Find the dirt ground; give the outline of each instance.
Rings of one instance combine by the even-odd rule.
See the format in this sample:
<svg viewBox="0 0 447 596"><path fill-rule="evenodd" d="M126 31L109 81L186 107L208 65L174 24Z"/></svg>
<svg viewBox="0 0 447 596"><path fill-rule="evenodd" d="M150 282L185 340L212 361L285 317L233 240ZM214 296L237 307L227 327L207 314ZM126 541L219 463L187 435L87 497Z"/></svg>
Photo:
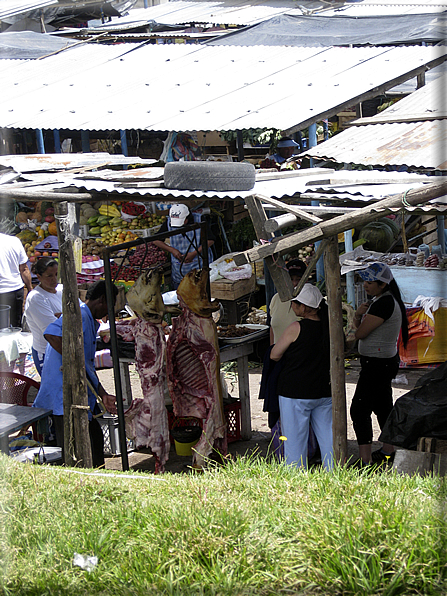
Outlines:
<svg viewBox="0 0 447 596"><path fill-rule="evenodd" d="M267 414L262 411L263 402L258 397L262 368L255 364L249 371L252 432L252 438L248 441L236 441L229 444L229 453L233 455L241 455L250 454L255 452L262 456L266 456L271 450L270 430L267 423ZM348 451L348 457L358 458L357 444L349 415L350 404L354 393L359 372L359 363L357 359L349 360L349 365L346 369L347 427ZM416 370L406 370L401 370L393 384L393 394L394 400L413 388L418 378L427 372L422 369ZM136 452L128 452L129 469L154 472L155 466L154 458L147 450ZM173 445L172 445L165 471L175 473L189 473L192 460L190 456L178 456ZM98 375L105 389L112 394L115 394L113 369L98 370ZM141 391L139 377L133 365L130 366L130 373L133 398L141 397ZM237 376L232 370L226 374L226 381L229 393L234 397L238 397ZM122 464L121 455L106 458L106 469L122 470ZM373 415L374 438L378 438L380 431L377 422ZM373 449L378 448L380 444L376 440L373 444Z"/></svg>

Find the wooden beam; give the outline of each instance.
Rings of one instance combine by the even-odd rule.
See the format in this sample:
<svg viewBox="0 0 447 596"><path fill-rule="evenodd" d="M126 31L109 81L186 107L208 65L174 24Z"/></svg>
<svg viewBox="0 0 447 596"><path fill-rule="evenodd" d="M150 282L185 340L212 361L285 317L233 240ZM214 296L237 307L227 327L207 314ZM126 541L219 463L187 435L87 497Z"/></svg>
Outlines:
<svg viewBox="0 0 447 596"><path fill-rule="evenodd" d="M344 463L347 457L347 424L344 353L343 313L342 306L342 292L339 260L338 241L337 236L333 236L325 240L326 248L324 254L324 261L326 285L329 313L330 345L330 363L333 421L333 445L335 462Z"/></svg>
<svg viewBox="0 0 447 596"><path fill-rule="evenodd" d="M0 198L3 198L19 200L24 202L29 201L40 201L45 200L54 202L54 203L67 201L72 202L83 202L95 200L98 195L90 193L40 191L37 192L32 190L22 189L14 189L12 184L8 189L6 185L0 185ZM108 196L103 197L104 199Z"/></svg>
<svg viewBox="0 0 447 596"><path fill-rule="evenodd" d="M267 202L273 205L282 209L287 212L297 216L299 218L312 223L318 223L322 221L319 217L315 216L304 211L295 205L291 205L269 197L264 196L256 193L255 198L262 202L262 201Z"/></svg>
<svg viewBox="0 0 447 596"><path fill-rule="evenodd" d="M63 287L63 319L62 342L64 430L64 453L66 465L71 466L77 464L87 468L92 468L92 455L89 434L88 405L82 319L80 310L75 265L68 213L68 204L65 202L55 203L55 218L57 223L59 247L59 261L61 280Z"/></svg>
<svg viewBox="0 0 447 596"><path fill-rule="evenodd" d="M285 262L279 254L276 258L269 256L265 257L265 262L268 268L281 301L286 301L291 299L293 288L290 276L285 266ZM265 231L264 227L267 217L261 202L252 195L245 200L251 217L255 231L259 240L271 240L273 235Z"/></svg>
<svg viewBox="0 0 447 596"><path fill-rule="evenodd" d="M279 255L306 245L311 242L315 242L327 237L334 235L378 219L384 215L379 210L394 207L402 207L422 204L434 199L447 195L447 181L437 181L422 188L409 191L377 202L372 205L356 210L351 213L333 218L306 229L284 237L276 238L267 245L258 246L234 256L234 260L237 265L253 262L270 256Z"/></svg>

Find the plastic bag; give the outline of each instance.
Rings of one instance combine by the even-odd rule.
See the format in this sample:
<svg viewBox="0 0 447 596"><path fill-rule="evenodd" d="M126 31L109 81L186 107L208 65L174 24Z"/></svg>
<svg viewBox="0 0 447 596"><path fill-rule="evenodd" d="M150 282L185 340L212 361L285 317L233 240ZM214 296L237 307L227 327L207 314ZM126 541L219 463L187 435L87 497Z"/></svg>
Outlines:
<svg viewBox="0 0 447 596"><path fill-rule="evenodd" d="M397 399L382 430L379 440L383 442L407 449L416 449L418 438L423 437L431 437L447 441L447 361L435 369L430 371L420 378L415 388Z"/></svg>
<svg viewBox="0 0 447 596"><path fill-rule="evenodd" d="M246 279L250 279L253 273L252 268L250 264L245 264L241 266L237 267L233 261L233 267L220 271L221 275L227 279L234 281L239 280Z"/></svg>

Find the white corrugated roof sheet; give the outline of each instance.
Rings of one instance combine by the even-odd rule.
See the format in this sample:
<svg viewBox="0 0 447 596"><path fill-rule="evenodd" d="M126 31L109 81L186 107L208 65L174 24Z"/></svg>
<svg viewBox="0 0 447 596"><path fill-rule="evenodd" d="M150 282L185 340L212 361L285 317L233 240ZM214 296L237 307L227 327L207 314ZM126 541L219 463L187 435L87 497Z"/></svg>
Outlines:
<svg viewBox="0 0 447 596"><path fill-rule="evenodd" d="M301 11L294 0L253 0L249 2L244 0L192 1L178 0L143 9L132 9L125 17L115 18L108 22L89 29L90 32L117 31L135 28L144 26L152 21L162 24L169 25L201 24L212 25L232 25L245 26L260 22L280 14L298 9L301 15ZM307 3L307 4L324 6L324 2Z"/></svg>
<svg viewBox="0 0 447 596"><path fill-rule="evenodd" d="M306 126L331 112L336 113L341 106L355 104L364 94L395 85L396 81L434 61L447 57L447 47L302 48L280 47L208 47L172 44L166 46L126 44L107 46L83 44L41 60L16 64L0 72L0 127L11 128L93 130L142 129L158 131L229 130L263 127L272 127L286 131L292 127Z"/></svg>
<svg viewBox="0 0 447 596"><path fill-rule="evenodd" d="M447 170L447 119L446 92L447 74L409 95L374 117L357 120L353 124L364 124L360 126L353 126L321 144L307 151L306 155L315 158L328 159L341 163L358 164L374 166L392 165Z"/></svg>
<svg viewBox="0 0 447 596"><path fill-rule="evenodd" d="M24 179L42 185L42 189L47 190L72 186L79 189L101 193L117 193L125 200L126 196L130 199L140 196L142 200L161 200L174 201L191 198L196 199L227 199L246 198L254 193L278 199L290 198L299 194L316 192L325 193L344 193L349 200L369 201L376 200L433 182L433 177L417 174L362 171L337 171L321 168L300 170L294 175L287 174L287 177L269 180L257 180L253 189L249 191L229 191L225 192L173 190L161 187L135 187L123 186L122 182L141 182L142 175L154 179L163 172L163 168L136 169L123 172L105 170L75 174L69 172L47 173L35 173L34 164L30 165L14 159L12 155L8 165L12 165L17 171L17 165L29 168L30 173L21 175ZM121 182L110 180L110 177L121 179ZM36 192L36 188L29 187L30 191ZM67 167L72 167L71 163Z"/></svg>
<svg viewBox="0 0 447 596"><path fill-rule="evenodd" d="M447 10L447 4L446 0L430 0L426 2L408 0L404 1L400 0L366 0L353 3L346 2L343 6L334 8L324 9L317 14L323 14L328 16L335 15L339 16L344 15L353 17L404 14L423 14L443 12Z"/></svg>
<svg viewBox="0 0 447 596"><path fill-rule="evenodd" d="M12 17L34 10L49 6L58 4L58 0L1 0L0 5L0 21Z"/></svg>
<svg viewBox="0 0 447 596"><path fill-rule="evenodd" d="M340 133L327 141L305 152L307 156L319 159L328 159L341 163L375 166L383 166L388 165L447 170L447 119L436 121L381 124L353 127Z"/></svg>
<svg viewBox="0 0 447 596"><path fill-rule="evenodd" d="M402 99L401 99L385 110L369 118L362 118L353 122L353 125L384 123L403 121L410 121L442 119L447 118L447 81L446 62L440 67L445 71L443 75Z"/></svg>

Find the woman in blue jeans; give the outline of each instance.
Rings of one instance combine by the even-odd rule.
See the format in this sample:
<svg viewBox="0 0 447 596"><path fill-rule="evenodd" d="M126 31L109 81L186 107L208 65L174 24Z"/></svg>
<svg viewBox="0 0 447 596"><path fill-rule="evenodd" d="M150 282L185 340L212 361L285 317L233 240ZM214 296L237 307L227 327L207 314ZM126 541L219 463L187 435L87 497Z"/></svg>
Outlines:
<svg viewBox="0 0 447 596"><path fill-rule="evenodd" d="M274 361L285 360L278 382L279 401L282 433L285 438L284 449L285 460L288 465L297 466L307 466L309 423L311 423L319 444L323 466L330 471L333 466L332 407L330 381L330 361L328 307L320 291L312 284L305 284L302 290L291 302L294 313L303 319L290 324L272 349L270 356Z"/></svg>

